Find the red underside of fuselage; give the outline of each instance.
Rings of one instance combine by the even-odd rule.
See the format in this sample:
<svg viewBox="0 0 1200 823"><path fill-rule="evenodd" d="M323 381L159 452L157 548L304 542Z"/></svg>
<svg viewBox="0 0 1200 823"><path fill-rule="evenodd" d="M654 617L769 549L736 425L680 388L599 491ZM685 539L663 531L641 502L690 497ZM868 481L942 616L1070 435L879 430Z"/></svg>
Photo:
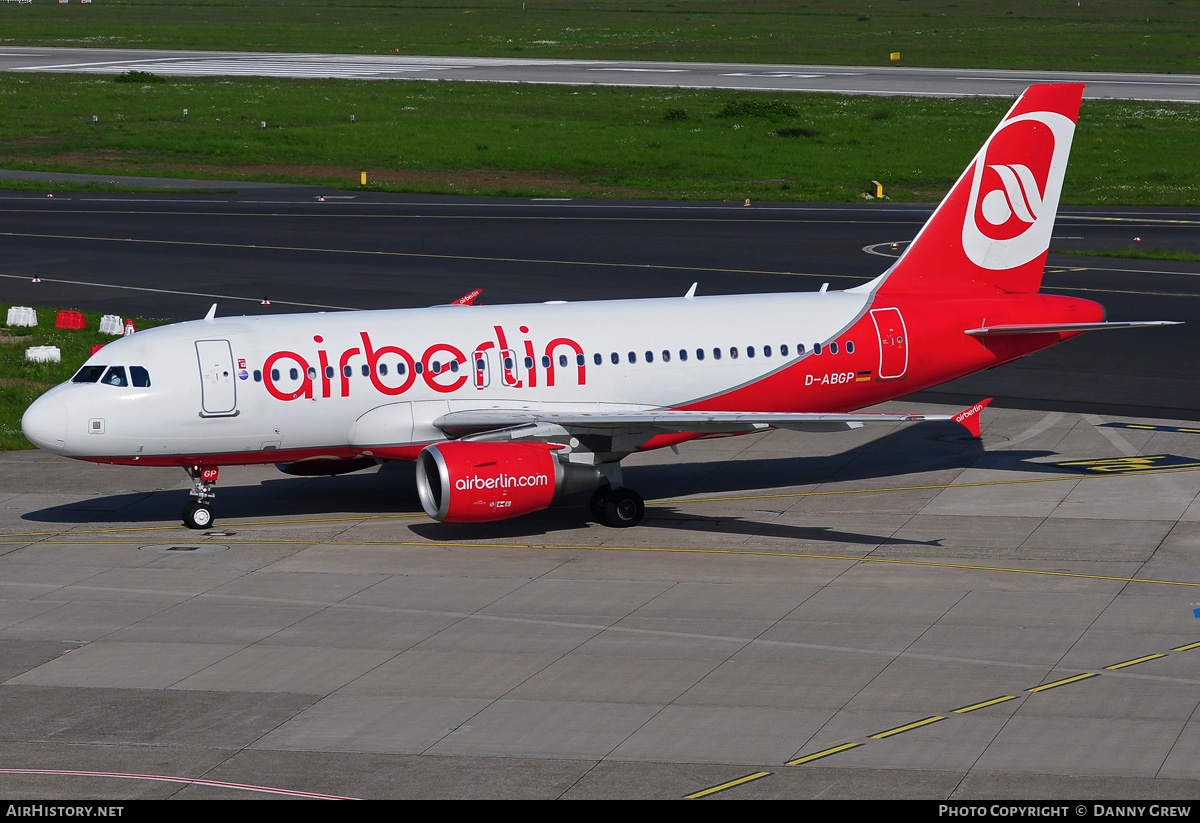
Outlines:
<svg viewBox="0 0 1200 823"><path fill-rule="evenodd" d="M134 457L85 457L77 458L89 462L120 465L172 467L247 465L348 460L363 457L373 457L385 460L415 461L426 444L369 448L353 448L346 446L336 446L302 449L233 453L161 455Z"/></svg>

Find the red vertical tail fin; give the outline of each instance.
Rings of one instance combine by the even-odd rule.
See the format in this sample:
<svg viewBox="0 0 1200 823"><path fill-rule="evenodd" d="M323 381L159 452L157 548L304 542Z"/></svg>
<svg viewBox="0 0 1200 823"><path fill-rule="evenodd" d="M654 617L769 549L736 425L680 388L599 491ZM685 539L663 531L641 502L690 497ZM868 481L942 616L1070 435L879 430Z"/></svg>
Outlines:
<svg viewBox="0 0 1200 823"><path fill-rule="evenodd" d="M1032 85L1014 104L937 209L893 267L869 287L881 293L991 294L1002 293L1034 293L1039 290L1082 96L1083 84Z"/></svg>

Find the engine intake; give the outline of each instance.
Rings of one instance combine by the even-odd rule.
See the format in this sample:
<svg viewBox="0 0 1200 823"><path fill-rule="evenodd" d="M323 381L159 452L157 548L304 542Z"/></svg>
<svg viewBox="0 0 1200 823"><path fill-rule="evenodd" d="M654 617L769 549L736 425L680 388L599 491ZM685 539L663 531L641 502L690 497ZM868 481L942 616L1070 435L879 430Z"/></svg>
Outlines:
<svg viewBox="0 0 1200 823"><path fill-rule="evenodd" d="M580 491L600 485L604 480L594 467L565 464L555 456L553 447L539 443L505 443L454 441L427 446L418 456L416 471L418 492L424 511L435 520L456 523L488 522L506 519L545 509L556 495Z"/></svg>

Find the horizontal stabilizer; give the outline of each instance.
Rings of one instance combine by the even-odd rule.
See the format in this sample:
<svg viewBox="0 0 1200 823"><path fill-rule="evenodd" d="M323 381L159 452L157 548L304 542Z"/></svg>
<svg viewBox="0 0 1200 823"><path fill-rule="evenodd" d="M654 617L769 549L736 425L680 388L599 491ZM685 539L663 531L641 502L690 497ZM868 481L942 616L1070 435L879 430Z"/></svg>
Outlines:
<svg viewBox="0 0 1200 823"><path fill-rule="evenodd" d="M1060 333L1083 332L1099 330L1140 327L1178 325L1181 321L1103 321L1101 322L1027 324L1010 324L987 326L965 330L965 334L972 336L1011 335L1049 333Z"/></svg>

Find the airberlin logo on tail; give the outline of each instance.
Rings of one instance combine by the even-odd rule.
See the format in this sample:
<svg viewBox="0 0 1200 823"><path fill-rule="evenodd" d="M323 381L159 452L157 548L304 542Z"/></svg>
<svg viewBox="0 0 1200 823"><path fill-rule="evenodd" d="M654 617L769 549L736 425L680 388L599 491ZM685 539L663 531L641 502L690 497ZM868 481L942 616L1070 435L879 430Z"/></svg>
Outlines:
<svg viewBox="0 0 1200 823"><path fill-rule="evenodd" d="M970 195L963 225L963 249L969 259L978 266L994 270L1013 268L1029 262L1047 251L1074 130L1074 122L1057 112L1039 111L1016 116L1003 122L980 151L973 165Z"/></svg>
<svg viewBox="0 0 1200 823"><path fill-rule="evenodd" d="M1027 166L1019 164L1006 165L994 165L987 168L1000 178L1003 188L992 188L980 201L980 211L985 221L992 227L1001 227L1011 223L1014 216L1023 230L1035 222L1043 204L1043 200L1033 173Z"/></svg>

